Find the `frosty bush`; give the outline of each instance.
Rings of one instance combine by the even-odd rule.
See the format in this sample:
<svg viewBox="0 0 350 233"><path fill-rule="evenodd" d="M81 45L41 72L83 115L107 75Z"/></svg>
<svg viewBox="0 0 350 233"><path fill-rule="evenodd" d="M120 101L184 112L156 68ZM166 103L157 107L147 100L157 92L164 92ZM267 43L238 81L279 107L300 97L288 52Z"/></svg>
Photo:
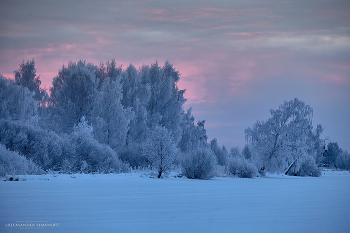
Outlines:
<svg viewBox="0 0 350 233"><path fill-rule="evenodd" d="M4 177L6 175L16 175L37 174L42 174L43 170L41 169L35 164L30 160L26 159L25 157L21 155L17 152L8 150L4 145L0 144L0 177Z"/></svg>
<svg viewBox="0 0 350 233"><path fill-rule="evenodd" d="M5 120L0 119L0 140L5 146L11 150L17 151L28 159L32 161L44 170L51 170L67 172L67 173L80 171L87 172L121 172L127 170L128 166L123 163L118 159L116 154L109 146L100 144L92 138L92 128L85 127L84 123L73 132L72 135L63 135L62 137L52 132L30 126L22 123ZM85 161L87 166L82 162Z"/></svg>
<svg viewBox="0 0 350 233"><path fill-rule="evenodd" d="M336 159L336 167L340 169L350 170L350 153L346 152L348 151L344 151L338 155Z"/></svg>
<svg viewBox="0 0 350 233"><path fill-rule="evenodd" d="M321 176L321 172L320 168L318 168L313 157L309 156L308 157L304 159L299 168L295 171L294 172L292 168L287 174L287 175L302 176L308 176L317 177Z"/></svg>
<svg viewBox="0 0 350 233"><path fill-rule="evenodd" d="M97 172L109 173L112 172L125 172L128 170L128 166L119 160L115 151L112 150L108 145L104 145L97 142L93 137L93 128L86 123L84 116L78 125L74 127L74 131L72 134L72 138L73 142L76 146L76 164L73 165L73 169L78 169L76 170L84 173Z"/></svg>
<svg viewBox="0 0 350 233"><path fill-rule="evenodd" d="M183 175L191 179L209 179L215 176L215 171L216 158L215 154L208 148L200 148L185 154L183 160L181 164L182 170Z"/></svg>
<svg viewBox="0 0 350 233"><path fill-rule="evenodd" d="M251 163L247 160L241 157L237 157L239 156L232 158L229 164L228 169L228 173L241 178L252 178L257 176L258 172L258 171L255 165Z"/></svg>
<svg viewBox="0 0 350 233"><path fill-rule="evenodd" d="M11 150L17 151L28 159L30 159L43 169L59 170L64 157L74 156L74 149L67 140L62 138L53 132L48 132L39 128L35 128L32 126L27 125L23 123L0 119L0 138L2 143Z"/></svg>

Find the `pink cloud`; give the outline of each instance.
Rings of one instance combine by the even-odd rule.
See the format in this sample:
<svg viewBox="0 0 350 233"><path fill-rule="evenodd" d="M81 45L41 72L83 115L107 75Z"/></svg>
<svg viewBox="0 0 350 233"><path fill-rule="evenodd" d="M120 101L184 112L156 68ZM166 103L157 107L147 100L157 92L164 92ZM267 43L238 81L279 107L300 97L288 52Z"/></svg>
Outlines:
<svg viewBox="0 0 350 233"><path fill-rule="evenodd" d="M350 82L350 77L342 74L334 73L330 73L323 72L325 73L320 74L323 80L329 82L337 83L338 84L349 84Z"/></svg>

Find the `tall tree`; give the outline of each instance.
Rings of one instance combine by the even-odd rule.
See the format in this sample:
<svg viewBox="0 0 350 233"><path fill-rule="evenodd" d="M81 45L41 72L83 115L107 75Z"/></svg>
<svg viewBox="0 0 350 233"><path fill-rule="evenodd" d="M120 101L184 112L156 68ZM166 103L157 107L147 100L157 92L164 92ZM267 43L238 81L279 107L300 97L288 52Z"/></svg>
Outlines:
<svg viewBox="0 0 350 233"><path fill-rule="evenodd" d="M149 115L149 127L152 128L156 125L160 124L164 126L171 131L174 137L175 142L178 143L181 138L182 130L180 126L184 112L182 107L186 100L183 96L185 91L186 90L179 90L177 86L177 82L179 81L179 74L168 61L165 63L164 67L159 67L157 62L151 65L149 72L147 69L143 68L149 75L147 77L150 82L151 86L151 96L147 108Z"/></svg>
<svg viewBox="0 0 350 233"><path fill-rule="evenodd" d="M51 94L50 98L50 102L56 117L55 119L62 131L72 131L74 126L78 124L84 115L89 122L91 119L91 115L94 107L97 94L98 81L95 74L97 68L93 65L81 60L77 63L73 62L69 62L68 67L63 66L53 81L53 85L50 90Z"/></svg>
<svg viewBox="0 0 350 233"><path fill-rule="evenodd" d="M129 127L130 120L135 116L130 107L124 108L121 102L122 95L120 83L116 80L110 80L110 78L106 78L102 84L96 100L96 105L94 109L93 116L93 123L95 136L99 142L109 145L115 150L119 151L125 146L127 134Z"/></svg>
<svg viewBox="0 0 350 233"><path fill-rule="evenodd" d="M147 112L146 108L150 98L150 83L142 83L142 75L138 72L134 66L130 64L127 69L123 72L121 80L122 86L122 92L123 94L122 103L124 107L131 107L135 114L135 118L131 120L130 124L130 128L128 132L127 144L142 143L146 139L148 127L147 124L148 119Z"/></svg>

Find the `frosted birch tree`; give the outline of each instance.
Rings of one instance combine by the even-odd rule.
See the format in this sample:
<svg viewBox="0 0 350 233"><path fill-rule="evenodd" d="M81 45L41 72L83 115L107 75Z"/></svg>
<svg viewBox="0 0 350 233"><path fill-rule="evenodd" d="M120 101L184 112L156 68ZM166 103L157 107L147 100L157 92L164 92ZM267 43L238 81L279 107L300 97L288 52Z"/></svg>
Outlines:
<svg viewBox="0 0 350 233"><path fill-rule="evenodd" d="M131 63L121 76L121 80L123 97L121 101L122 105L126 108L132 108L133 112L135 113L135 117L130 121L130 125L127 137L127 145L136 143L140 144L146 140L148 127L147 125L148 117L146 108L150 98L150 83L142 83L142 79L141 75Z"/></svg>
<svg viewBox="0 0 350 233"><path fill-rule="evenodd" d="M93 114L96 117L93 117L94 133L97 140L102 143L108 145L115 150L119 151L125 146L127 134L129 127L130 120L134 119L134 113L130 107L124 108L121 102L122 94L121 90L121 86L118 80L110 80L110 78L106 78L103 82L97 97L96 103Z"/></svg>
<svg viewBox="0 0 350 233"><path fill-rule="evenodd" d="M294 100L286 101L276 110L269 110L272 116L266 121L257 121L252 128L247 128L245 131L246 139L250 144L253 154L255 160L262 169L265 169L270 172L281 172L286 171L287 174L290 169L298 170L305 159L309 156L315 157L314 150L316 141L314 137L318 132L312 132L312 119L313 111L311 107L303 102L295 98ZM323 128L318 125L317 129Z"/></svg>
<svg viewBox="0 0 350 233"><path fill-rule="evenodd" d="M153 168L153 169L157 169L158 173L158 178L160 178L164 172L168 171L171 167L173 163L177 149L174 142L173 138L171 134L165 127L161 126L157 126L152 130L150 131L147 139L143 147L142 152L143 156L147 158Z"/></svg>
<svg viewBox="0 0 350 233"><path fill-rule="evenodd" d="M58 123L59 130L66 131L72 131L73 127L78 124L84 115L89 122L91 119L91 114L96 103L95 102L97 95L98 80L95 75L96 66L81 60L77 63L71 61L66 68L64 65L53 81L53 85L50 90L51 94L50 99L50 103L53 109L54 117L53 121Z"/></svg>

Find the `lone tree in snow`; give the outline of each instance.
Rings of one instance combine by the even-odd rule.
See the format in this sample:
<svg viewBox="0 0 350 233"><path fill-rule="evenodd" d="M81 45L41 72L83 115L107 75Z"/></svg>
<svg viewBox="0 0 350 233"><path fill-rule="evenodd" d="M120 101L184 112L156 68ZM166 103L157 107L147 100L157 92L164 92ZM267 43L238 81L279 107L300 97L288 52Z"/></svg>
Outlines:
<svg viewBox="0 0 350 233"><path fill-rule="evenodd" d="M255 159L260 167L267 170L269 172L282 172L286 170L286 175L289 171L298 172L305 161L310 161L310 157L312 158L314 165L320 139L319 137L322 131L322 126L318 125L315 131L312 130L312 119L313 111L311 107L296 98L294 100L286 101L276 110L269 110L272 116L266 121L257 121L252 128L245 129L246 139L250 144L250 146L254 153Z"/></svg>
<svg viewBox="0 0 350 233"><path fill-rule="evenodd" d="M151 130L145 143L143 147L142 153L148 160L151 163L152 167L158 169L158 178L160 178L163 172L167 171L171 166L174 160L175 155L177 151L173 138L170 132L164 127L158 126Z"/></svg>

